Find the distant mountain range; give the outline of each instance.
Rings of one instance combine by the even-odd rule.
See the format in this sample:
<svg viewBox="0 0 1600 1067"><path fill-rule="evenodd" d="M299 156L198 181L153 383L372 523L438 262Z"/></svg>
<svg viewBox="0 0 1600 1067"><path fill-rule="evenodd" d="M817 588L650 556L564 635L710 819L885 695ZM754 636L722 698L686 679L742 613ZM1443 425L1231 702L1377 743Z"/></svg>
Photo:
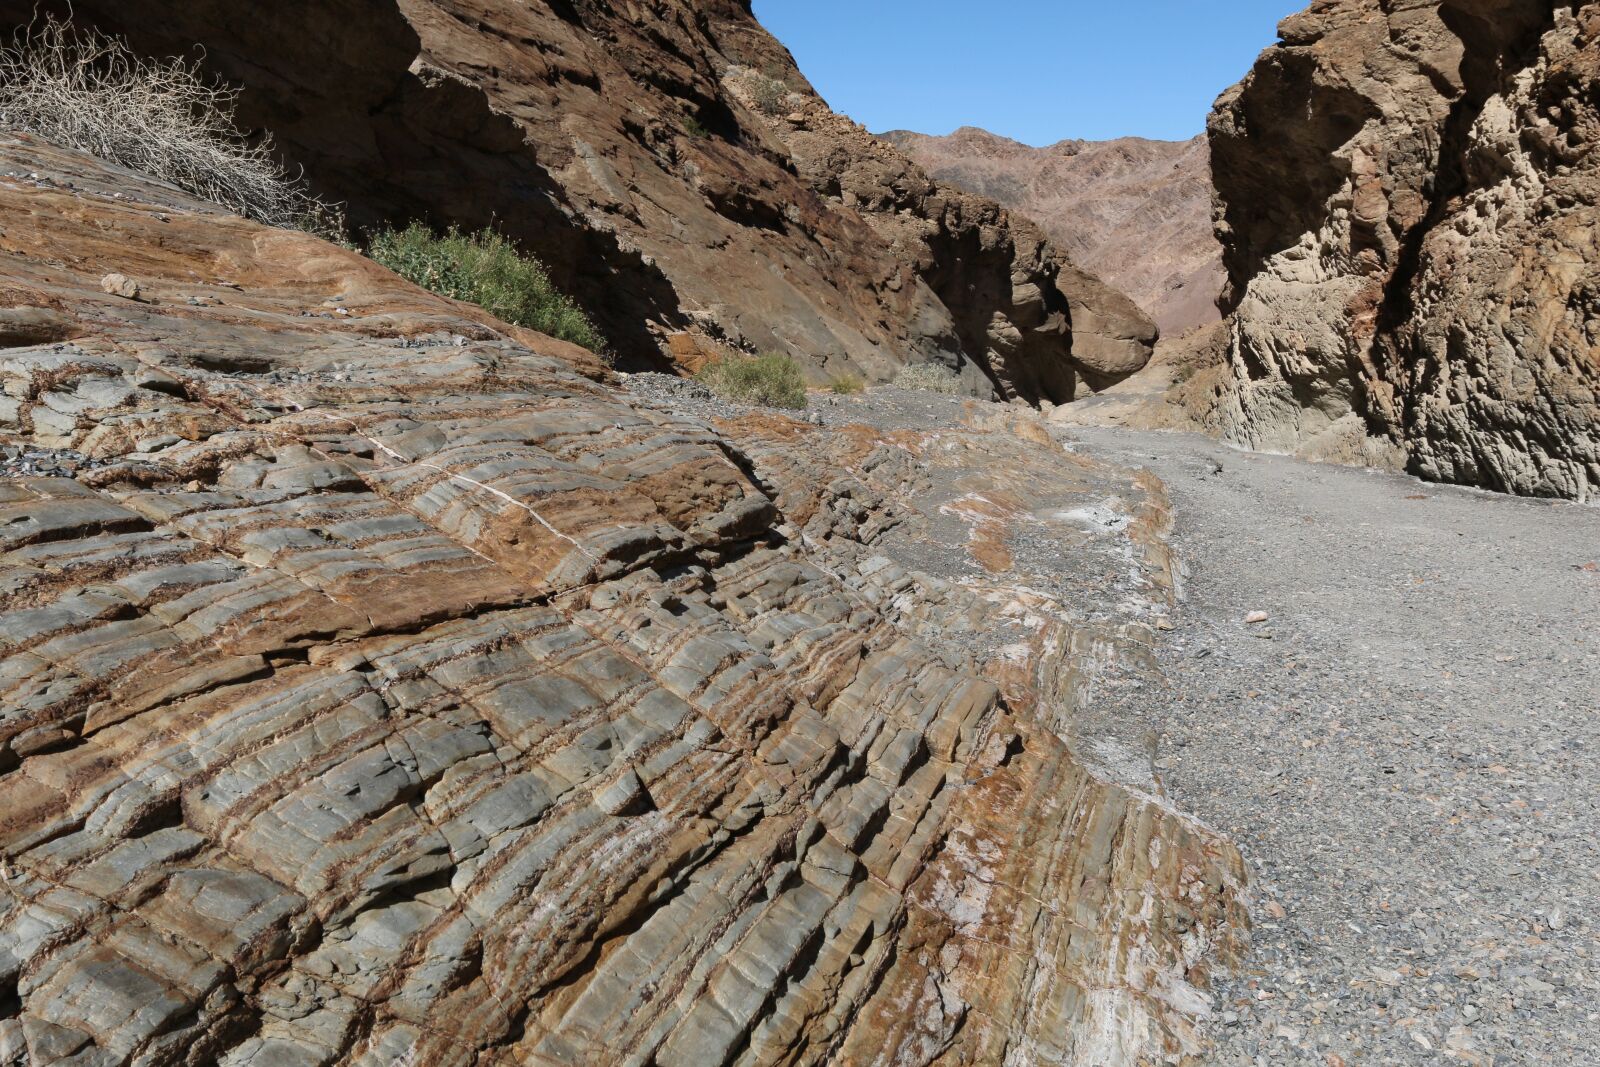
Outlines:
<svg viewBox="0 0 1600 1067"><path fill-rule="evenodd" d="M1219 319L1215 301L1224 280L1221 251L1212 233L1209 150L1204 135L1182 143L1129 138L1098 142L1071 139L1039 149L972 127L965 127L946 137L896 130L880 135L908 154L934 178L993 198L1036 221L1071 258L1138 302L1169 335Z"/></svg>

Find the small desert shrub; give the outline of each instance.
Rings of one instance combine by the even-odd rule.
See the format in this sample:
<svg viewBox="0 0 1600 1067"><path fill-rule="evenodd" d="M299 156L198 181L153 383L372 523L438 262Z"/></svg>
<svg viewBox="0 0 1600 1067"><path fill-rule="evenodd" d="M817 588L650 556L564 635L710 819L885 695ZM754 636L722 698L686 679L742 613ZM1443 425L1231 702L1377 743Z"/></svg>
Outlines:
<svg viewBox="0 0 1600 1067"><path fill-rule="evenodd" d="M753 72L750 76L749 87L756 106L763 113L773 117L785 111L790 90L784 82L762 72Z"/></svg>
<svg viewBox="0 0 1600 1067"><path fill-rule="evenodd" d="M766 353L753 358L732 358L709 364L696 375L697 380L725 399L741 403L802 410L806 405L806 387L800 368L792 358L782 353Z"/></svg>
<svg viewBox="0 0 1600 1067"><path fill-rule="evenodd" d="M238 90L204 76L199 66L178 58L151 61L134 54L123 41L48 16L19 31L9 47L0 48L0 126L30 133L60 147L75 149L176 186L197 197L267 225L305 229L325 236L340 237L344 227L337 211L305 191L299 178L283 169L267 136L246 142L234 122Z"/></svg>
<svg viewBox="0 0 1600 1067"><path fill-rule="evenodd" d="M477 305L503 321L542 332L599 353L606 348L605 340L576 303L553 285L543 264L532 256L520 253L505 237L489 229L471 235L452 227L442 235L415 221L403 230L385 229L369 238L368 256L421 287L441 295Z"/></svg>
<svg viewBox="0 0 1600 1067"><path fill-rule="evenodd" d="M893 382L897 387L943 394L959 394L967 392L956 373L940 364L932 363L911 364L899 371Z"/></svg>
<svg viewBox="0 0 1600 1067"><path fill-rule="evenodd" d="M861 379L851 375L846 375L835 379L831 382L830 389L835 395L854 395L862 393L865 387Z"/></svg>
<svg viewBox="0 0 1600 1067"><path fill-rule="evenodd" d="M700 140L706 139L711 136L710 132L696 116L690 115L684 120L683 129L685 134L693 139Z"/></svg>

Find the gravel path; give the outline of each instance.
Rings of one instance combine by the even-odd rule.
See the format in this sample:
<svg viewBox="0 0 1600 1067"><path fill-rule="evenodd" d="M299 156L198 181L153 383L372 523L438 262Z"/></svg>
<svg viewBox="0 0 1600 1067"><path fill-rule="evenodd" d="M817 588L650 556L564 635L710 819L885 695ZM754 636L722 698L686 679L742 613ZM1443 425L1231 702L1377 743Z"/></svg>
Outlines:
<svg viewBox="0 0 1600 1067"><path fill-rule="evenodd" d="M1082 451L1125 466L1150 468L1167 483L1177 511L1176 545L1187 563L1186 599L1159 647L1161 680L1141 671L1108 677L1073 731L1086 756L1127 753L1131 781L1155 741L1155 772L1174 803L1235 839L1251 866L1255 941L1241 974L1218 982L1211 1030L1217 1067L1385 1067L1397 1065L1600 1067L1600 508L1512 498L1379 473L1235 451L1200 436L1072 427L1059 434ZM812 421L923 428L959 423L960 399L879 389L862 398L813 397ZM740 410L682 383L638 375L628 385L638 398L709 418Z"/></svg>
<svg viewBox="0 0 1600 1067"><path fill-rule="evenodd" d="M1162 733L1156 765L1174 802L1237 840L1255 878L1255 946L1241 977L1218 985L1214 1064L1264 1067L1466 1063L1600 1066L1600 509L1509 498L1376 473L1242 453L1194 436L1074 428L1069 435L1091 454L1152 469L1167 481L1177 507L1178 545L1189 564L1188 598L1162 651L1163 693L1131 686L1110 692L1100 712L1144 718Z"/></svg>

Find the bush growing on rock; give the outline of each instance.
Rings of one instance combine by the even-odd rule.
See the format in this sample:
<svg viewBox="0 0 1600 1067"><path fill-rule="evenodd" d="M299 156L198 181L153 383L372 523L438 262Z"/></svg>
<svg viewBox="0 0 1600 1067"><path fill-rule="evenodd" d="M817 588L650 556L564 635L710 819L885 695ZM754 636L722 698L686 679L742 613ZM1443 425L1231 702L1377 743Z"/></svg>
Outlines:
<svg viewBox="0 0 1600 1067"><path fill-rule="evenodd" d="M901 388L952 395L966 392L957 374L942 365L933 363L911 364L899 371L894 381L894 385Z"/></svg>
<svg viewBox="0 0 1600 1067"><path fill-rule="evenodd" d="M851 375L846 375L835 379L831 382L830 389L835 395L854 395L863 393L865 386L861 379Z"/></svg>
<svg viewBox="0 0 1600 1067"><path fill-rule="evenodd" d="M385 229L369 238L368 257L421 287L450 298L477 305L503 321L542 332L599 353L605 351L606 341L579 306L553 284L544 265L535 257L519 252L505 237L489 229L470 234L453 227L441 235L418 221L401 230Z"/></svg>
<svg viewBox="0 0 1600 1067"><path fill-rule="evenodd" d="M0 48L0 126L33 134L59 147L78 150L176 186L197 197L267 225L304 229L335 240L343 236L343 221L338 211L306 192L299 178L283 168L268 136L245 141L234 122L238 90L207 78L197 65L178 58L152 61L135 55L122 40L48 16L18 31L9 47Z"/></svg>
<svg viewBox="0 0 1600 1067"><path fill-rule="evenodd" d="M762 72L756 72L751 75L750 90L757 108L765 114L772 117L785 111L790 90L784 82Z"/></svg>
<svg viewBox="0 0 1600 1067"><path fill-rule="evenodd" d="M695 377L723 399L741 403L802 410L806 405L806 386L799 366L790 356L780 353L766 353L757 357L727 359L707 365Z"/></svg>

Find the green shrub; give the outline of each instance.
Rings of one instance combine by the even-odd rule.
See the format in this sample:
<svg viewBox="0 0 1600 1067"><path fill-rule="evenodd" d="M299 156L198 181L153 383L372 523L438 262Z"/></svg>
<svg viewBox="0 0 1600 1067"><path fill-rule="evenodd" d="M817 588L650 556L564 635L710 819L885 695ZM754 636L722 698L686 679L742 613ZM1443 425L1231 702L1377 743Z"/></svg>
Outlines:
<svg viewBox="0 0 1600 1067"><path fill-rule="evenodd" d="M532 256L520 253L505 237L488 229L469 235L452 226L443 236L415 221L403 230L386 229L370 237L368 256L421 287L441 295L477 305L504 322L533 329L579 345L597 353L605 350L607 342L576 303L553 285L543 264Z"/></svg>
<svg viewBox="0 0 1600 1067"><path fill-rule="evenodd" d="M710 132L696 116L691 115L686 117L683 126L684 133L692 139L703 140L711 136Z"/></svg>
<svg viewBox="0 0 1600 1067"><path fill-rule="evenodd" d="M854 395L862 393L865 387L861 379L851 375L845 375L832 381L830 387L832 392L837 395Z"/></svg>
<svg viewBox="0 0 1600 1067"><path fill-rule="evenodd" d="M790 356L780 353L766 353L757 357L728 359L707 365L696 376L697 380L725 399L741 403L802 410L806 405L806 387L800 368Z"/></svg>
<svg viewBox="0 0 1600 1067"><path fill-rule="evenodd" d="M943 394L961 394L967 392L956 373L940 364L932 363L911 364L899 371L893 382L897 387Z"/></svg>
<svg viewBox="0 0 1600 1067"><path fill-rule="evenodd" d="M750 86L752 97L758 109L769 116L781 114L786 108L790 89L785 83L765 73L756 72L751 75Z"/></svg>

